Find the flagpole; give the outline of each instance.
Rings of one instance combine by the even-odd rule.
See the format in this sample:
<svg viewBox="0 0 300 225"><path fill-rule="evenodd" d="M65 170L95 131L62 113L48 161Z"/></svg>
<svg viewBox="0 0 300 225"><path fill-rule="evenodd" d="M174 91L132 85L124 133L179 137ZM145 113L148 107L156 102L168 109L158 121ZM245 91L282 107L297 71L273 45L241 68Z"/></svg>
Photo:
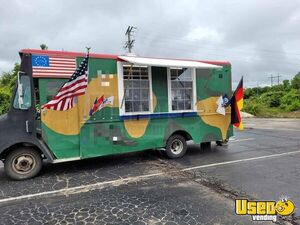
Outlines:
<svg viewBox="0 0 300 225"><path fill-rule="evenodd" d="M87 92L85 92L85 96L84 111L84 121L88 120L87 119L87 108L89 107L89 100ZM87 84L88 86L89 78L89 52L91 48L92 47L86 47L87 51L86 57L88 58L87 69ZM88 104L88 107L87 106Z"/></svg>
<svg viewBox="0 0 300 225"><path fill-rule="evenodd" d="M87 71L87 80L89 76L89 52L91 48L92 47L86 47L87 51L87 53L86 57L88 57Z"/></svg>

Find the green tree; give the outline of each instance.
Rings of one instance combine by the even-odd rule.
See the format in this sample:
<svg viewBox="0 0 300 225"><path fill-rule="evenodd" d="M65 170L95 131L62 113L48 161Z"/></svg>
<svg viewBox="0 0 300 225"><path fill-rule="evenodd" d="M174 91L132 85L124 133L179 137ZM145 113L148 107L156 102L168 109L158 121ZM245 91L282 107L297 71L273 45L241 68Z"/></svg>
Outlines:
<svg viewBox="0 0 300 225"><path fill-rule="evenodd" d="M49 47L45 44L41 44L40 47L42 50L47 50L48 48Z"/></svg>
<svg viewBox="0 0 300 225"><path fill-rule="evenodd" d="M16 63L15 64L13 70L9 72L4 72L0 78L0 88L4 89L8 89L8 90L12 91L16 81L17 75L20 69L20 64Z"/></svg>
<svg viewBox="0 0 300 225"><path fill-rule="evenodd" d="M247 88L245 89L244 90L244 99L249 99L252 95L252 89L251 88Z"/></svg>
<svg viewBox="0 0 300 225"><path fill-rule="evenodd" d="M4 113L8 110L9 106L10 95L4 90L0 89L0 115Z"/></svg>
<svg viewBox="0 0 300 225"><path fill-rule="evenodd" d="M12 93L15 85L18 72L20 68L20 64L16 63L12 71L8 72L4 72L0 78L0 115L6 112L9 108L11 100Z"/></svg>
<svg viewBox="0 0 300 225"><path fill-rule="evenodd" d="M280 108L281 108L287 111L293 111L300 110L300 90L294 89L292 89L284 95L283 96L281 99L281 103Z"/></svg>
<svg viewBox="0 0 300 225"><path fill-rule="evenodd" d="M300 89L300 72L298 72L298 74L294 76L295 77L291 80L291 84L292 88L296 89Z"/></svg>
<svg viewBox="0 0 300 225"><path fill-rule="evenodd" d="M283 85L285 90L288 90L290 87L290 81L286 79L287 80L283 80Z"/></svg>
<svg viewBox="0 0 300 225"><path fill-rule="evenodd" d="M264 104L265 106L272 107L276 107L280 106L281 97L283 96L284 92L282 91L270 91L265 93L260 96L260 103Z"/></svg>

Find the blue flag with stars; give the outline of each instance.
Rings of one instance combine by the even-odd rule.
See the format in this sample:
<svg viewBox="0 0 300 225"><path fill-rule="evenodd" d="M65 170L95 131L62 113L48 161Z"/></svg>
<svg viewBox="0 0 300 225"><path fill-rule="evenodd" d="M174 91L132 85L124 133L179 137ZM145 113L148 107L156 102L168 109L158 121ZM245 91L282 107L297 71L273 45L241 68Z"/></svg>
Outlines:
<svg viewBox="0 0 300 225"><path fill-rule="evenodd" d="M32 66L41 67L49 67L49 56L41 55L32 55Z"/></svg>

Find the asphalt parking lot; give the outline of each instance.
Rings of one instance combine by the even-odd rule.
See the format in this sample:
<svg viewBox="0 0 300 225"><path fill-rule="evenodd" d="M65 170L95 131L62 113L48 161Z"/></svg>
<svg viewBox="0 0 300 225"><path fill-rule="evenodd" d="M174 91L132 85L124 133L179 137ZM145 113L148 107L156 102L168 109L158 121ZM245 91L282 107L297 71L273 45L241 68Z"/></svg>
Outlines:
<svg viewBox="0 0 300 225"><path fill-rule="evenodd" d="M213 145L211 151L203 151L196 145L190 144L187 155L183 159L171 160L167 159L157 152L149 151L53 165L47 164L40 175L33 179L20 182L11 181L4 174L2 165L0 165L0 224L130 224L268 224L268 222L253 222L249 216L237 216L234 212L234 198L247 198L257 200L278 200L285 195L293 200L297 208L293 216L280 221L279 223L295 224L300 223L300 162L300 120L294 119L246 119L245 124L246 129L242 132L236 131L233 139L225 146L219 146Z"/></svg>

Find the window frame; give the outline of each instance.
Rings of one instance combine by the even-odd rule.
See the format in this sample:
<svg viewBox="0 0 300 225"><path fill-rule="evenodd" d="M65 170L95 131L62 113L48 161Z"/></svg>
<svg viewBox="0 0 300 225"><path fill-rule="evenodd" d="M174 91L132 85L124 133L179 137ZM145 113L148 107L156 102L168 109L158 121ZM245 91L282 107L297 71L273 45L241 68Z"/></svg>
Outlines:
<svg viewBox="0 0 300 225"><path fill-rule="evenodd" d="M13 108L17 110L29 110L32 106L33 105L32 92L31 80L29 76L27 75L22 75L18 74L18 76L16 84L16 89L14 97L12 103ZM22 93L22 95L23 101L25 101L25 95L26 87L24 87L24 83L22 81L23 77L25 79L27 79L28 84L29 92L27 97L30 97L26 100L29 100L29 106L25 107L20 106L19 101L19 93L20 89L19 88L19 84L22 84L22 91L25 93ZM22 104L25 105L25 102Z"/></svg>
<svg viewBox="0 0 300 225"><path fill-rule="evenodd" d="M196 68L188 68L186 69L191 69L192 85L192 96L193 98L191 104L191 109L181 110L173 110L172 107L172 99L171 74L171 69L178 69L187 68L185 67L167 67L167 77L168 83L167 81L168 91L168 111L171 112L175 113L190 112L196 112L196 91Z"/></svg>
<svg viewBox="0 0 300 225"><path fill-rule="evenodd" d="M118 88L119 108L119 112L120 116L127 115L137 115L152 114L153 112L153 103L152 84L152 71L151 66L146 66L148 69L149 92L149 111L130 112L126 112L125 109L125 102L124 83L124 79L123 66L125 65L129 65L132 63L124 62L119 62L121 61L117 62L118 76L118 84L119 88ZM141 65L137 65L133 64L133 66L141 67ZM124 99L123 105L122 103L123 97Z"/></svg>

